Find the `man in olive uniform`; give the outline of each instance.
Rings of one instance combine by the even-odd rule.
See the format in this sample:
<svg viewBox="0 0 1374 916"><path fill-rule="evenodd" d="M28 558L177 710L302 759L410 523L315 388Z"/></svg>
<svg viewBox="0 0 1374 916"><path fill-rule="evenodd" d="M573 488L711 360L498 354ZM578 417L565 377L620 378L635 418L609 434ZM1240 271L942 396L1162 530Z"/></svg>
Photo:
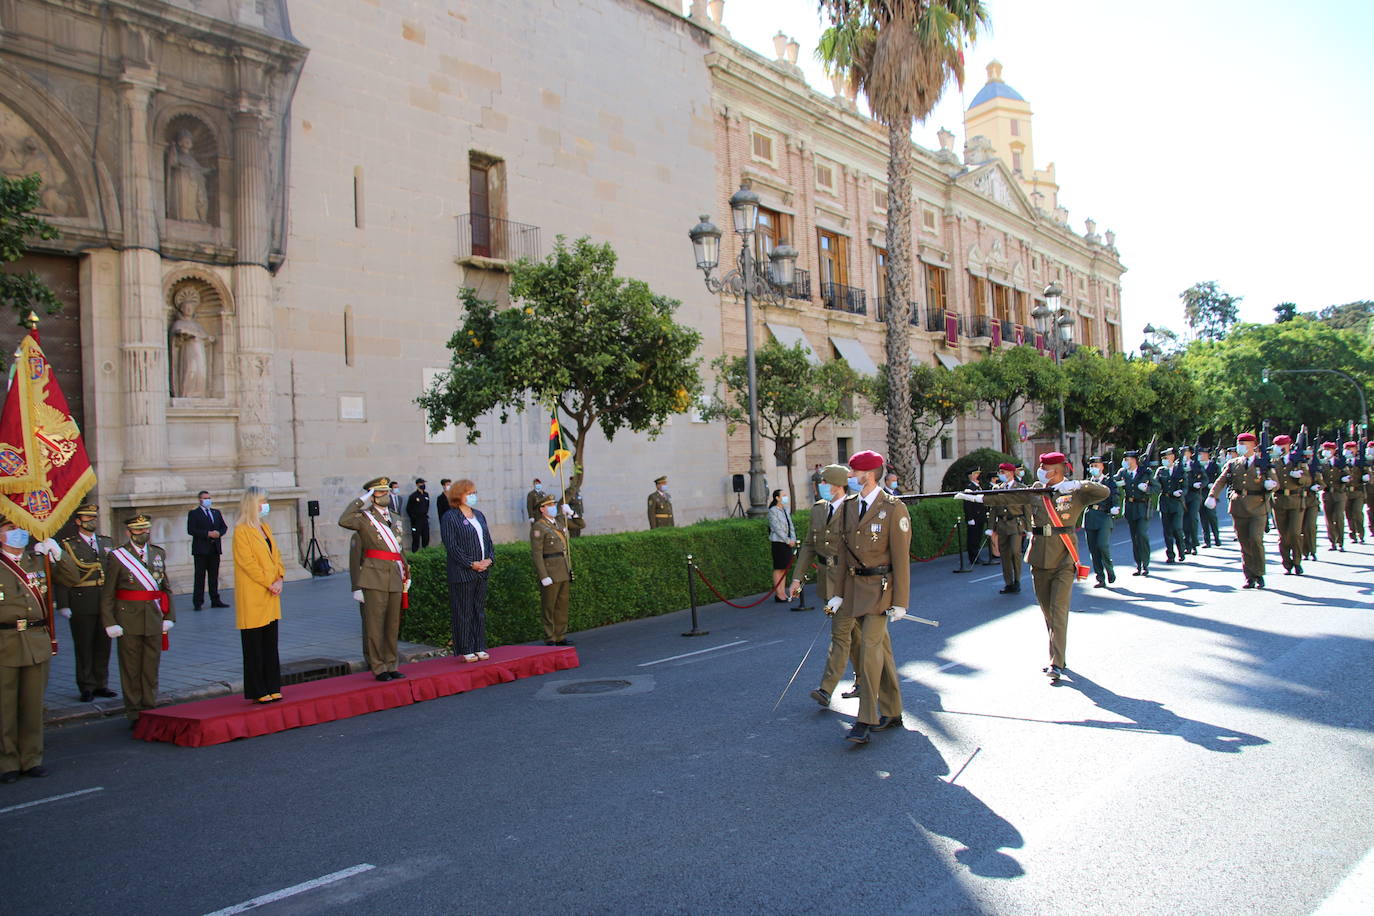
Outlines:
<svg viewBox="0 0 1374 916"><path fill-rule="evenodd" d="M546 645L562 646L573 645L566 637L568 621L570 584L572 575L569 544L555 498L551 495L545 497L538 508L538 516L531 526L530 539L533 565L541 588L541 617Z"/></svg>
<svg viewBox="0 0 1374 916"><path fill-rule="evenodd" d="M1344 442L1344 452L1348 473L1351 478L1347 487L1346 517L1352 542L1361 544L1365 543L1364 512L1365 507L1364 484L1364 477L1368 476L1363 460L1358 454L1356 441Z"/></svg>
<svg viewBox="0 0 1374 916"><path fill-rule="evenodd" d="M1032 512L1031 542L1028 553L1036 595L1049 633L1049 664L1041 670L1054 685L1058 683L1067 667L1066 656L1068 618L1073 584L1077 578L1087 576L1077 554L1076 530L1086 508L1109 497L1111 490L1098 482L1067 479L1065 455L1056 451L1039 455L1039 465L1045 471L1044 486L1055 491L1054 497L1041 493L1008 491L983 495L960 493L954 498L982 502L991 505L1028 505Z"/></svg>
<svg viewBox="0 0 1374 916"><path fill-rule="evenodd" d="M649 496L647 500L647 508L649 528L653 529L663 527L675 527L672 503L669 495L667 483L668 479L666 475L655 479L655 489Z"/></svg>
<svg viewBox="0 0 1374 916"><path fill-rule="evenodd" d="M1120 513L1117 482L1106 473L1106 464L1102 456L1093 456L1088 459L1088 479L1109 489L1109 497L1088 506L1083 516L1083 524L1096 580L1093 587L1100 588L1116 581L1110 543L1115 519Z"/></svg>
<svg viewBox="0 0 1374 916"><path fill-rule="evenodd" d="M1166 554L1166 563L1183 563L1185 554L1183 521L1185 510L1185 475L1183 469L1176 464L1176 454L1174 448L1165 448L1161 453L1161 464L1156 473L1156 481L1159 488L1159 511L1162 524Z"/></svg>
<svg viewBox="0 0 1374 916"><path fill-rule="evenodd" d="M1136 566L1135 576L1148 576L1151 552L1148 524L1151 512L1150 500L1152 494L1159 491L1155 477L1139 465L1139 452L1127 451L1124 455L1124 466L1118 474L1124 500L1124 513L1130 532L1134 562Z"/></svg>
<svg viewBox="0 0 1374 916"><path fill-rule="evenodd" d="M1237 438L1237 458L1228 462L1207 496L1208 508L1215 508L1219 494L1228 487L1230 491L1229 509L1237 539L1241 547L1246 584L1243 588L1264 588L1265 559L1263 539L1264 529L1269 513L1269 494L1278 487L1276 474L1257 453L1257 437L1250 433L1242 433Z"/></svg>
<svg viewBox="0 0 1374 916"><path fill-rule="evenodd" d="M1199 510L1203 542L1204 547L1220 546L1218 517L1215 509L1206 507L1204 498ZM1202 466L1205 476L1203 489L1205 498L1205 493L1220 475L1221 467L1213 457L1209 448L1200 448L1199 453L1199 462Z"/></svg>
<svg viewBox="0 0 1374 916"><path fill-rule="evenodd" d="M1344 552L1345 507L1350 474L1344 466L1343 456L1338 455L1336 443L1328 441L1321 445L1321 464L1322 506L1330 550Z"/></svg>
<svg viewBox="0 0 1374 916"><path fill-rule="evenodd" d="M1184 445L1181 450L1181 464L1184 473L1185 493L1184 499L1185 507L1183 523L1184 533L1184 548L1193 555L1197 555L1200 542L1200 514L1205 491L1210 483L1202 464L1195 456L1195 449L1189 445Z"/></svg>
<svg viewBox="0 0 1374 916"><path fill-rule="evenodd" d="M1004 585L998 594L1018 594L1021 590L1021 582L1024 538L1030 523L1030 513L1027 506L1016 505L1012 506L997 506L987 510L987 523L997 539L1004 581ZM1024 486L1017 478L1017 467L1009 463L1001 463L998 468L998 477L993 486L997 489L1016 489Z"/></svg>
<svg viewBox="0 0 1374 916"><path fill-rule="evenodd" d="M364 603L365 597L360 587L359 581L362 559L362 547L358 533L354 532L350 537L349 552L349 564L350 586L352 598L358 603L360 614L360 628L362 652L365 665L369 670L373 668L367 633L367 616Z"/></svg>
<svg viewBox="0 0 1374 916"><path fill-rule="evenodd" d="M530 489L525 498L527 518L531 523L538 519L540 506L545 496L540 478L534 478Z"/></svg>
<svg viewBox="0 0 1374 916"><path fill-rule="evenodd" d="M790 590L793 598L802 591L802 580L813 562L817 568L816 582L817 600L826 605L840 589L838 580L842 572L842 505L845 499L848 470L841 465L830 465L822 469L818 490L822 497L812 506L807 533L801 542ZM831 618L831 643L826 665L819 687L810 694L821 706L829 707L832 692L845 671L846 664L852 663L857 677L861 664L859 628L857 619L845 607L839 612L832 612L827 605L826 612Z"/></svg>
<svg viewBox="0 0 1374 916"><path fill-rule="evenodd" d="M107 686L111 643L101 622L101 589L103 585L105 559L114 546L110 538L98 534L98 507L88 503L77 508L74 514L77 534L62 541L62 559L54 568L54 595L59 614L69 620L75 664L76 680L82 702L92 701L95 697L112 698L118 695Z"/></svg>
<svg viewBox="0 0 1374 916"><path fill-rule="evenodd" d="M338 525L357 533L360 555L355 585L362 594L362 610L366 657L374 677L380 681L405 678L397 669L398 657L397 645L401 613L409 585L410 572L402 552L404 526L399 513L391 510L392 481L386 476L367 481L360 496L352 500L342 513Z"/></svg>
<svg viewBox="0 0 1374 916"><path fill-rule="evenodd" d="M126 521L128 540L106 555L104 578L101 593L101 621L108 636L117 640L120 677L126 717L135 725L141 712L156 706L161 653L166 645L166 634L174 627L175 617L164 549L150 543L151 521L147 515L138 514Z"/></svg>
<svg viewBox="0 0 1374 916"><path fill-rule="evenodd" d="M1361 469L1361 474L1369 532L1374 533L1374 442L1366 442L1363 457L1363 465Z"/></svg>
<svg viewBox="0 0 1374 916"><path fill-rule="evenodd" d="M1278 486L1273 495L1273 510L1281 559L1286 575L1303 575L1302 560L1303 519L1308 502L1312 499L1309 489L1312 481L1305 462L1293 452L1291 436L1277 435L1272 444L1280 451L1273 461Z"/></svg>
<svg viewBox="0 0 1374 916"><path fill-rule="evenodd" d="M850 456L849 467L859 486L859 492L845 499L841 506L841 564L844 572L839 578L840 590L828 600L826 608L835 615L845 610L860 622L860 704L857 719L845 739L858 744L868 744L871 732L902 726L902 699L888 629L888 620L904 618L910 591L910 520L906 505L880 487L884 458L877 453L867 449Z"/></svg>
<svg viewBox="0 0 1374 916"><path fill-rule="evenodd" d="M1301 444L1306 438L1305 426L1299 436L1299 444L1297 448L1300 457L1306 464L1310 481L1303 516L1302 538L1300 543L1301 558L1317 561L1317 520L1321 509L1324 478L1319 457L1319 450L1315 447L1304 449Z"/></svg>
<svg viewBox="0 0 1374 916"><path fill-rule="evenodd" d="M29 532L0 517L0 783L13 783L22 775L41 779L50 773L42 763L44 748L43 697L47 682L52 650L47 621L46 588L43 558L25 550L29 543ZM60 562L61 551L51 539L34 546Z"/></svg>
<svg viewBox="0 0 1374 916"><path fill-rule="evenodd" d="M580 485L575 485L567 488L564 493L564 505L568 507L568 511L563 512L566 519L567 530L570 537L580 537L587 526L583 512L583 502L580 492Z"/></svg>

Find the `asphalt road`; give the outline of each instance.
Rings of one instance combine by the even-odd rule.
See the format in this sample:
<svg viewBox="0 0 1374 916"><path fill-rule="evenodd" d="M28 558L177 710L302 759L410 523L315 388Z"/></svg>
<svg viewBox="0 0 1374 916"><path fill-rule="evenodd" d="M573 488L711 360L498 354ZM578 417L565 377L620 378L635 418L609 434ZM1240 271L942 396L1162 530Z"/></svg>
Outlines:
<svg viewBox="0 0 1374 916"><path fill-rule="evenodd" d="M805 913L1300 914L1374 911L1374 705L1374 545L1321 555L1300 580L1271 565L1268 591L1240 591L1239 552L1232 542L1180 567L1157 563L1150 579L1132 577L1123 527L1116 540L1125 571L1112 591L1078 587L1069 641L1070 682L1051 688L1042 676L1046 636L1030 591L1001 597L995 568L954 576L947 560L915 568L911 609L943 625L891 624L903 685L907 724L857 748L842 740L858 701L823 710L806 696L821 674L825 635L776 712L771 707L824 620L818 612L792 613L770 602L747 612L712 606L701 615L710 636L685 640L683 613L578 634L582 668L348 720L200 750L132 741L121 721L104 721L49 731L50 778L0 787L6 913L211 913L289 889L290 895L259 907L269 913ZM557 688L598 679L630 682L612 693L563 694Z"/></svg>

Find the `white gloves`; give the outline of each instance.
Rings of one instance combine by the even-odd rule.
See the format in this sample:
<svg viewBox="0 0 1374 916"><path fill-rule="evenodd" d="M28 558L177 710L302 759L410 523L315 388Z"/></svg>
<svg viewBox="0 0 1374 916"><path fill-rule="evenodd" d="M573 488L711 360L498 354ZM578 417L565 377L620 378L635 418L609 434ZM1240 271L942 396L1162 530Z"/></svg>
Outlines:
<svg viewBox="0 0 1374 916"><path fill-rule="evenodd" d="M976 524L976 520L972 519L971 519L967 521L967 525L971 527L975 526Z"/></svg>
<svg viewBox="0 0 1374 916"><path fill-rule="evenodd" d="M1204 502L1205 506L1209 509L1215 509L1217 505L1217 501L1214 497L1208 496Z"/></svg>
<svg viewBox="0 0 1374 916"><path fill-rule="evenodd" d="M1074 492L1082 487L1084 481L1071 479L1066 479L1051 487L1057 492L1065 494Z"/></svg>
<svg viewBox="0 0 1374 916"><path fill-rule="evenodd" d="M51 538L38 542L34 545L33 550L36 554L46 554L52 562L58 562L62 555L61 548L54 539Z"/></svg>
<svg viewBox="0 0 1374 916"><path fill-rule="evenodd" d="M72 615L72 612L70 608L63 607L58 609L58 613L65 619L71 619Z"/></svg>
<svg viewBox="0 0 1374 916"><path fill-rule="evenodd" d="M561 508L562 514L566 517L574 517L575 514L568 503L562 503Z"/></svg>
<svg viewBox="0 0 1374 916"><path fill-rule="evenodd" d="M895 606L888 609L885 613L893 621L899 620L907 616L907 612L905 608Z"/></svg>
<svg viewBox="0 0 1374 916"><path fill-rule="evenodd" d="M364 489L357 498L366 505L370 505L375 491L372 489Z"/></svg>
<svg viewBox="0 0 1374 916"><path fill-rule="evenodd" d="M1172 495L1177 498L1183 496L1183 489L1173 491Z"/></svg>
<svg viewBox="0 0 1374 916"><path fill-rule="evenodd" d="M981 503L985 501L981 494L974 494L963 492L959 492L953 496L957 500L968 502Z"/></svg>
<svg viewBox="0 0 1374 916"><path fill-rule="evenodd" d="M828 615L833 616L838 611L842 604L843 599L839 596L835 596L828 600L825 606L825 611Z"/></svg>
<svg viewBox="0 0 1374 916"><path fill-rule="evenodd" d="M1366 483L1370 482L1370 475L1365 473L1362 477L1362 481Z"/></svg>
<svg viewBox="0 0 1374 916"><path fill-rule="evenodd" d="M112 639L122 637L124 634L123 628L118 625L115 625L104 628L108 637Z"/></svg>
<svg viewBox="0 0 1374 916"><path fill-rule="evenodd" d="M164 620L162 623L162 632L165 633L169 632L174 626L174 622L170 620Z"/></svg>
<svg viewBox="0 0 1374 916"><path fill-rule="evenodd" d="M1289 471L1290 476L1296 479L1301 477L1303 473L1301 469L1295 469Z"/></svg>
<svg viewBox="0 0 1374 916"><path fill-rule="evenodd" d="M1266 479L1263 484L1265 489L1271 491L1277 488L1278 485L1276 481L1271 479Z"/></svg>
<svg viewBox="0 0 1374 916"><path fill-rule="evenodd" d="M1195 482L1191 485L1195 489L1201 489L1203 485L1201 481Z"/></svg>
<svg viewBox="0 0 1374 916"><path fill-rule="evenodd" d="M1314 484L1309 488L1313 492L1320 492L1322 488L1320 484Z"/></svg>
<svg viewBox="0 0 1374 916"><path fill-rule="evenodd" d="M540 585L543 587L547 587L553 585L553 580L549 577L545 577L540 580Z"/></svg>
<svg viewBox="0 0 1374 916"><path fill-rule="evenodd" d="M1351 479L1350 475L1346 475L1341 477L1341 482L1345 483L1349 483Z"/></svg>
<svg viewBox="0 0 1374 916"><path fill-rule="evenodd" d="M1137 484L1138 490L1142 492L1148 492L1148 483L1142 482Z"/></svg>
<svg viewBox="0 0 1374 916"><path fill-rule="evenodd" d="M991 537L993 533L991 529L988 529L984 531L985 536Z"/></svg>
<svg viewBox="0 0 1374 916"><path fill-rule="evenodd" d="M364 596L362 590L355 590L351 593L351 597L356 601L360 603L364 602Z"/></svg>
<svg viewBox="0 0 1374 916"><path fill-rule="evenodd" d="M1110 511L1111 516L1119 516L1121 512L1121 508L1117 506L1113 506Z"/></svg>

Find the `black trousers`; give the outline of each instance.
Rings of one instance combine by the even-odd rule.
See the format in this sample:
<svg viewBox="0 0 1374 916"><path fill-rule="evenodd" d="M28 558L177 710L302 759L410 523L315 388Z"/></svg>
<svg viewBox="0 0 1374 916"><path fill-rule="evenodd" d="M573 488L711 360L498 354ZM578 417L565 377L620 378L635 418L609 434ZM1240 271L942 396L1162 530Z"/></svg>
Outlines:
<svg viewBox="0 0 1374 916"><path fill-rule="evenodd" d="M265 626L240 630L243 659L245 698L253 700L281 691L281 677L278 650L278 621L274 620Z"/></svg>
<svg viewBox="0 0 1374 916"><path fill-rule="evenodd" d="M430 530L427 518L422 524L418 525L412 524L411 530L412 548L413 553L423 548L428 546L430 539Z"/></svg>
<svg viewBox="0 0 1374 916"><path fill-rule="evenodd" d="M464 655L486 650L485 623L485 603L488 587L488 579L484 576L471 582L449 582L449 597L454 655Z"/></svg>
<svg viewBox="0 0 1374 916"><path fill-rule="evenodd" d="M219 553L193 555L194 571L193 606L198 609L202 606L206 582L208 578L210 599L212 604L220 603L218 583L218 575L221 556Z"/></svg>

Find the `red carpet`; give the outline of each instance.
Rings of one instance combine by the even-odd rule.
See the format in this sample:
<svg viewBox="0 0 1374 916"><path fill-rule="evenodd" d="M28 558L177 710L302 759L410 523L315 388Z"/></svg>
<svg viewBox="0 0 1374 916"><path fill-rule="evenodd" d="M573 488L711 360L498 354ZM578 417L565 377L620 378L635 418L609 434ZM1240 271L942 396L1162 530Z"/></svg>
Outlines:
<svg viewBox="0 0 1374 916"><path fill-rule="evenodd" d="M165 741L188 747L206 746L361 715L529 677L578 667L579 661L574 647L507 646L490 649L490 660L471 664L449 657L400 666L407 679L380 682L366 672L285 687L283 700L259 706L239 696L219 698L146 711L141 715L132 735L147 741Z"/></svg>

